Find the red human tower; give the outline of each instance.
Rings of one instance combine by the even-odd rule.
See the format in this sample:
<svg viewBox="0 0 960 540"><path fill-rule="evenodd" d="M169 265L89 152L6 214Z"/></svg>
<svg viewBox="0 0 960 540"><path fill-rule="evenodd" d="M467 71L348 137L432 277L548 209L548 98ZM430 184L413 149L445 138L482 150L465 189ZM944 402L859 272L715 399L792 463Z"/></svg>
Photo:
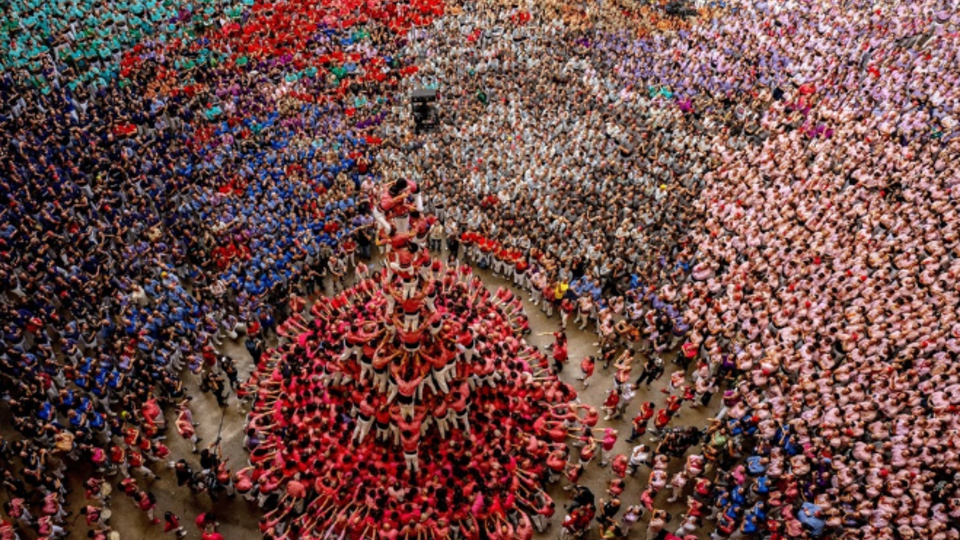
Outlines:
<svg viewBox="0 0 960 540"><path fill-rule="evenodd" d="M520 301L507 288L490 293L467 266L449 266L431 258L423 244L433 219L421 214L417 185L400 180L384 188L376 202L375 217L388 248L379 271L334 297L320 299L306 314L296 313L279 327L280 345L265 354L250 380L257 397L247 427L263 441L251 454L252 467L239 473L256 479L261 496L273 489L281 496L280 519L304 537L332 532L354 538L444 538L455 528L466 538L479 537L482 530L510 538L526 536L533 515L551 503L543 489L549 473L545 464L550 454L565 455L565 431L558 429L557 412L577 396L572 387L560 381L547 367L547 357L522 339L528 325Z"/></svg>

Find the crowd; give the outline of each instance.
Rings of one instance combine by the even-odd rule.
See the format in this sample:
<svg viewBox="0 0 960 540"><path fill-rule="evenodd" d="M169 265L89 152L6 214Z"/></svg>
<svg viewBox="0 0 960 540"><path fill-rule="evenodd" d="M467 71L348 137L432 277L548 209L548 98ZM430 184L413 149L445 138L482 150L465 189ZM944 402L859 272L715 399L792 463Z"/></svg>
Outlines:
<svg viewBox="0 0 960 540"><path fill-rule="evenodd" d="M375 148L382 142L375 132L392 97L385 90L415 68L396 51L410 15L362 4L249 6L242 9L187 3L17 2L3 7L5 59L0 75L2 147L0 254L2 345L0 351L4 412L17 435L0 457L14 497L6 511L21 530L52 538L65 535L63 472L73 463L92 463L91 483L123 473L119 485L154 524L161 520L150 485L169 463L180 485L215 498L232 490L230 472L217 456L220 440L199 444L189 404L196 384L225 408L243 375L235 362L218 352L227 341L244 344L256 359L287 312L286 297L340 287L347 268L369 256L374 239L371 211L359 195L379 180L372 170ZM89 491L88 524L97 538L110 534L108 502ZM177 415L176 429L201 456L173 456L166 444L166 413ZM99 38L120 44L97 58L71 58L69 47L94 47ZM272 33L312 20L315 30L278 40ZM313 61L322 56L326 72L301 64L308 49ZM355 25L332 25L339 15L356 12ZM205 539L219 536L211 522L200 527ZM21 47L30 47L30 63L19 61ZM4 535L17 534L13 525L4 521ZM286 56L287 47L305 52Z"/></svg>
<svg viewBox="0 0 960 540"><path fill-rule="evenodd" d="M2 5L3 23L0 27L0 46L4 47L0 65L4 71L9 71L18 83L32 90L47 94L64 86L73 90L83 86L89 89L104 88L118 79L122 55L145 40L170 40L194 36L208 27L226 20L239 19L244 5L252 5L253 1L231 2L220 0L185 1L181 0L140 0L116 2L97 0L59 0L48 2L33 0L13 0ZM26 92L17 97L23 100L21 107L26 107Z"/></svg>
<svg viewBox="0 0 960 540"><path fill-rule="evenodd" d="M677 363L662 410L646 401L632 427L641 436L650 418L661 437L683 405L702 406L723 390L723 405L697 451L717 475L710 488L693 494L674 538L698 529L702 519L717 519L713 538L789 538L834 536L853 531L866 538L956 538L960 513L955 409L958 403L956 364L954 187L957 174L957 11L943 3L882 4L850 2L736 2L662 34L631 30L619 14L589 6L581 20L620 19L620 25L599 25L571 39L557 19L537 21L536 30L521 34L502 31L478 47L462 40L463 28L509 28L516 12L509 7L472 14L415 42L429 61L417 76L438 79L448 123L394 174L419 178L457 253L528 290L547 315L592 325L605 364L619 366L603 408L616 417L623 399L664 370L658 354L677 350ZM653 466L642 501L651 513L647 536L667 534L657 493L671 484L675 501L699 477L667 474L667 460ZM651 354L637 385L629 384L631 350ZM654 455L683 455L691 441L674 438ZM582 379L595 380L593 358L582 364ZM571 513L569 530L582 530L584 521ZM547 2L545 10L571 11L562 4Z"/></svg>
<svg viewBox="0 0 960 540"><path fill-rule="evenodd" d="M604 502L578 485L564 530L574 535L596 520L602 537L615 537L645 519L647 536L685 537L715 518L715 538L798 538L856 534L868 538L957 538L960 527L956 410L958 404L955 195L958 161L958 11L949 2L765 1L697 2L699 17L669 17L659 3L469 2L448 6L438 2L29 2L3 5L0 125L6 144L0 147L0 254L3 402L18 437L0 446L9 498L2 535L30 528L46 538L64 535L64 470L73 462L94 462L85 514L96 534L107 535L101 480L113 471L134 479L116 484L153 520L160 520L147 483L167 456L164 410L176 414L176 431L206 455L172 460L178 483L217 497L258 468L232 479L213 445L199 445L187 397L193 380L224 405L233 387L254 404L265 400L217 350L226 340L244 341L260 366L270 360L264 344L294 312L288 299L342 284L376 245L387 252L376 184L416 181L437 224L415 232L434 249L444 240L454 260L492 269L525 290L547 315L597 331L599 354L580 365L584 381L610 390L588 418L630 419L632 452L614 456L617 435L572 418L536 428L577 438L578 450L546 460L576 485L597 453L615 474ZM438 88L443 122L438 132L410 138L404 95L419 85ZM707 406L718 393L723 407L700 437L670 424L683 407ZM279 517L308 514L257 484L275 534ZM639 505L619 503L616 493L644 466L651 470ZM667 369L661 356L678 352L663 401L642 391ZM527 514L504 511L504 531L478 533L510 537ZM672 520L661 490L688 506L681 519ZM403 511L405 522L426 499L418 490ZM560 336L551 353L557 370L567 361ZM218 534L211 518L199 527L207 537ZM612 380L594 367L613 367ZM291 344L282 358L298 358Z"/></svg>

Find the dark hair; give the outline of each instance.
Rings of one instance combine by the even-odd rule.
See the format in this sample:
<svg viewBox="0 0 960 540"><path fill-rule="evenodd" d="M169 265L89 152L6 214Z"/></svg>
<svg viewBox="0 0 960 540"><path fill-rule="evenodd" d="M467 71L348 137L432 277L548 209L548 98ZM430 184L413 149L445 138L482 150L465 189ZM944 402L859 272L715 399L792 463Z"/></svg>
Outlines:
<svg viewBox="0 0 960 540"><path fill-rule="evenodd" d="M397 196L401 192L407 188L408 184L405 178L400 178L395 183L389 187L389 193L393 196Z"/></svg>

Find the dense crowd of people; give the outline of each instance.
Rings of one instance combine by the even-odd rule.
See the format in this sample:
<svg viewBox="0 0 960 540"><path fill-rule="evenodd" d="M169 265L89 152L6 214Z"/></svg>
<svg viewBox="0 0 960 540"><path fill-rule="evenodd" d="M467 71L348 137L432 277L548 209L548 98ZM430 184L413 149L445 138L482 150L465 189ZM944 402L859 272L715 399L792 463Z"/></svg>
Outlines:
<svg viewBox="0 0 960 540"><path fill-rule="evenodd" d="M18 434L0 447L8 498L0 531L7 539L29 529L48 539L64 535L65 471L72 462L93 462L84 512L94 535L110 534L104 491L121 488L152 521L161 522L148 482L162 470L153 461L172 461L178 484L214 497L237 488L253 469L233 477L213 444L199 444L188 398L194 382L224 406L235 388L246 403L266 398L241 383L247 371L217 351L227 341L243 341L258 364L272 358L265 345L301 307L287 300L345 285L351 270L362 278L374 245L387 252L377 184L416 181L435 224L417 231L417 245L448 248L450 270L466 262L512 280L549 316L596 331L599 352L579 365L582 383L607 388L606 399L585 409L592 426L556 410L576 450L538 462L566 479L572 498L563 534L581 534L596 521L604 539L625 535L642 520L648 537L683 537L709 529L716 538L805 538L857 534L865 538L948 539L960 535L960 465L957 452L957 243L955 195L958 161L958 11L949 2L767 1L697 2L698 17L672 16L657 2L390 2L16 2L2 8L0 251L3 411ZM442 124L436 133L410 137L405 95L421 85L439 89ZM697 433L670 424L683 408L710 406L718 393L723 403L711 424ZM582 484L595 455L613 471L607 499L599 502ZM165 410L200 456L172 456L164 441ZM265 524L305 509L264 495ZM512 538L526 514L501 509L504 531L458 531ZM645 467L642 497L620 507L619 492ZM563 329L550 352L557 372L569 359ZM649 383L668 374L667 395L646 394ZM206 539L219 535L212 515L197 523ZM639 445L620 456L615 430ZM163 528L181 535L178 517L170 514ZM686 512L674 520L669 505L686 500Z"/></svg>
<svg viewBox="0 0 960 540"><path fill-rule="evenodd" d="M223 0L204 0L197 2L178 0L135 0L128 2L108 2L101 0L58 0L47 2L32 0L13 0L2 5L3 23L0 27L0 45L3 51L0 64L18 83L29 89L47 94L64 86L72 90L82 87L89 89L103 88L117 81L121 68L120 62L123 55L144 40L164 40L191 36L223 20L235 20L241 16L243 5L253 5L250 0L231 2ZM27 106L27 95L19 94L21 109Z"/></svg>
<svg viewBox="0 0 960 540"><path fill-rule="evenodd" d="M7 513L22 529L55 539L64 534L61 511L47 512L65 503L66 486L60 481L69 463L86 462L96 465L91 482L122 472L124 492L157 524L149 484L160 471L152 464L170 457L164 411L177 415L176 430L200 452L200 465L191 456L171 460L178 484L214 498L232 488L230 474L218 457L218 440L200 446L188 400L195 383L224 407L239 386L240 371L218 348L230 341L243 343L255 358L264 350L278 319L285 319L291 292L315 293L331 280L336 288L345 277L346 263L368 255L374 239L369 208L356 204L361 189L377 181L370 168L374 149L381 142L373 130L383 119L384 91L405 74L401 59L377 54L363 25L328 25L339 14L354 11L377 32L402 35L407 21L378 9L338 4L252 5L239 18L210 3L17 3L4 7L5 39L37 49L44 84L36 84L37 66L8 59L19 56L16 44L8 52L2 75L2 233L0 233L0 275L4 283L1 319L4 413L22 438L2 448L13 500ZM84 61L47 53L64 42L87 41L91 32L114 32L122 50ZM286 64L301 63L284 57L285 47L325 56L331 79L304 67L295 77ZM265 38L304 16L318 24L316 33L290 36L290 42ZM110 534L105 518L89 521L98 537ZM127 31L154 23L127 48ZM294 81L315 86L306 93L289 94ZM395 55L398 43L383 38L385 55ZM212 523L201 527L206 539L219 535ZM87 80L86 72L112 73L103 80ZM363 92L339 83L349 75L351 83L366 85ZM389 76L375 71L390 62L397 68ZM216 8L216 24L207 24L208 9ZM70 14L68 21L50 14L59 9ZM124 16L122 24L97 23Z"/></svg>
<svg viewBox="0 0 960 540"><path fill-rule="evenodd" d="M713 537L817 537L853 529L867 538L949 538L958 535L956 389L954 180L957 173L957 11L935 2L875 6L871 3L735 3L666 35L638 33L603 6L585 8L580 20L620 20L570 40L555 18L524 34L508 34L480 49L464 44L455 27L426 36L417 44L431 60L418 75L439 79L450 121L396 176L413 176L434 187L430 203L447 221L446 234L468 259L526 288L547 314L595 325L605 365L619 365L604 408L614 414L640 383L664 373L656 354L677 349L677 370L662 410L646 404L633 426L635 436L652 417L660 435L685 401L704 406L722 388L723 408L705 432L700 453L717 474L713 487L692 498L675 538L697 529L701 517L718 519ZM655 513L658 491L673 484L676 498L697 476L670 476L654 463L642 504ZM461 25L509 27L512 11L469 16ZM652 352L637 385L628 384L633 351ZM651 518L647 537L667 530L663 521ZM594 359L583 364L583 379L593 379ZM555 3L557 12L577 9Z"/></svg>

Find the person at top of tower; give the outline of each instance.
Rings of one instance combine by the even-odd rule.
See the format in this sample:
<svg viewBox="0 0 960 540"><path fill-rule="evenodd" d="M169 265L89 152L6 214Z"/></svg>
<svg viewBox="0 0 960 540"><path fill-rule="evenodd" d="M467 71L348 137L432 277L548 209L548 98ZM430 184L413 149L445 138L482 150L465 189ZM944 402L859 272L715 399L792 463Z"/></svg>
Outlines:
<svg viewBox="0 0 960 540"><path fill-rule="evenodd" d="M382 191L379 203L373 212L376 220L388 233L395 233L406 234L409 229L409 212L413 208L422 213L423 207L422 197L417 184L402 178L385 187ZM412 207L408 199L412 194L414 198Z"/></svg>

